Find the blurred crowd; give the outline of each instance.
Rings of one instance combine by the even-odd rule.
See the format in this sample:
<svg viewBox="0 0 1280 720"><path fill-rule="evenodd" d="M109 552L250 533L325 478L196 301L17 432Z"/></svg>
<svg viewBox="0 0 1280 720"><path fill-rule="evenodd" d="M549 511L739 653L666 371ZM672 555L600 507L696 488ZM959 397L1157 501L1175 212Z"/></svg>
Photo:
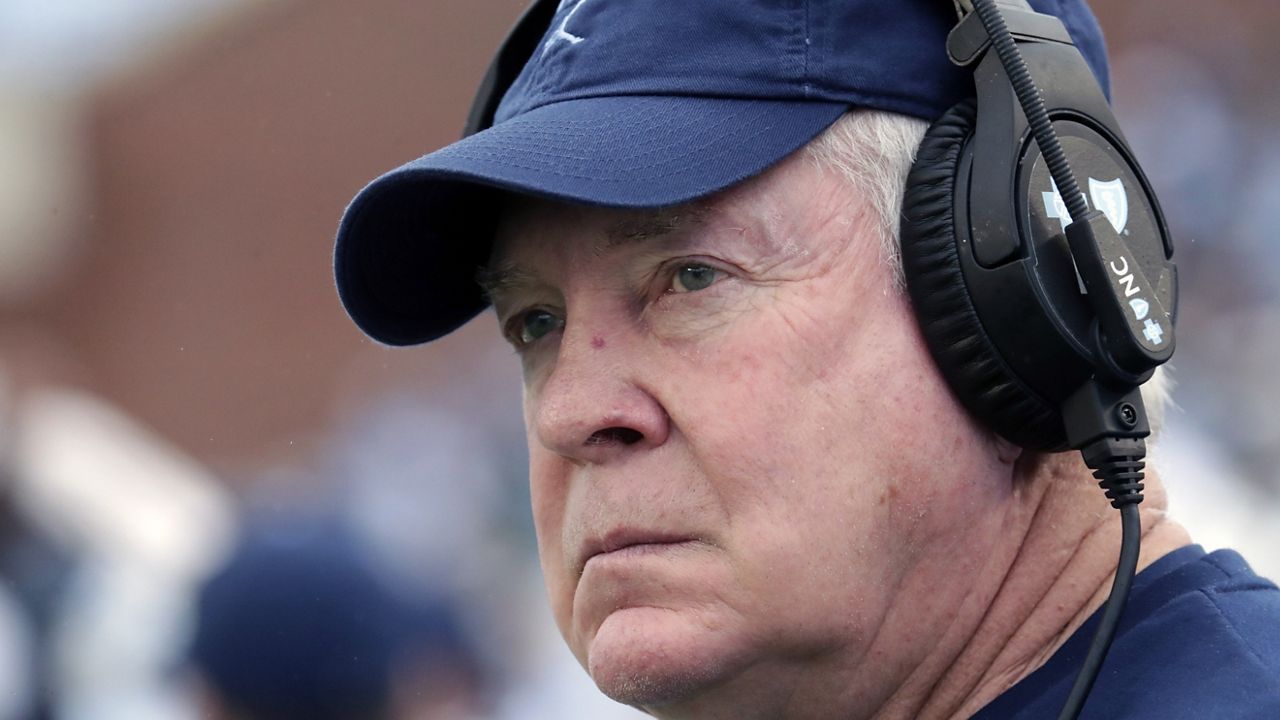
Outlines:
<svg viewBox="0 0 1280 720"><path fill-rule="evenodd" d="M456 134L471 84L521 3L438 0L411 10L404 3L272 2L269 13L249 2L130 0L115 10L167 14L147 32L102 40L104 57L128 57L106 74L83 58L42 76L38 42L12 43L49 4L19 0L0 12L0 115L0 720L346 720L634 718L640 715L599 697L558 638L545 605L529 516L517 365L487 318L431 348L396 351L362 341L342 316L326 272L333 225L359 182ZM1257 36L1280 22L1280 11L1265 3L1213 4L1147 0L1098 8L1110 41L1117 113L1160 196L1175 237L1182 286L1174 410L1153 458L1170 485L1173 512L1203 545L1237 547L1262 573L1280 577L1280 417L1274 409L1280 386L1271 364L1280 354L1280 247L1270 223L1280 208L1280 91L1268 74L1280 51ZM174 156L151 127L201 128L214 147L171 161L177 175L213 178L244 137L286 140L333 116L334 127L308 147L361 161L305 164L287 150L249 145L255 164L242 183L192 182L134 171L153 155ZM239 113L234 103L190 100L226 88L312 109L246 119L230 130L204 113ZM293 203L244 208L259 230L216 204L269 185ZM331 62L306 79L282 59L284 85L269 83L271 58L297 57L312 48ZM437 53L408 71L331 77L321 71L367 61L399 68L416 53ZM438 84L442 95L409 101L421 116L399 117L395 99ZM46 52L93 49L92 32L76 24L78 35ZM174 215L183 202L221 208L198 222ZM386 84L382 102L342 96L374 91L372 76ZM309 218L295 227L261 222L293 213ZM163 223L130 222L121 203ZM196 261L179 253L189 246L209 250ZM253 353L272 342L283 348L261 359Z"/></svg>

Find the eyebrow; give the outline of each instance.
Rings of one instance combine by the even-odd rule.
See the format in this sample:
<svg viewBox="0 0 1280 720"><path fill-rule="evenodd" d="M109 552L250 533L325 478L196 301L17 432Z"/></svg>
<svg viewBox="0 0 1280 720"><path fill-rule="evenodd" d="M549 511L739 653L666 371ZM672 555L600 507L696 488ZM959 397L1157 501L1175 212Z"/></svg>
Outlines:
<svg viewBox="0 0 1280 720"><path fill-rule="evenodd" d="M622 246L646 242L666 236L688 227L703 224L710 213L710 208L704 203L693 202L680 205L638 211L613 223L606 228L603 242L595 246L594 251L599 253ZM516 289L537 286L538 280L536 275L513 263L502 263L492 267L481 267L476 271L475 280L491 303L498 296Z"/></svg>
<svg viewBox="0 0 1280 720"><path fill-rule="evenodd" d="M533 274L517 266L510 264L503 264L495 267L482 267L477 270L475 280L480 286L488 299L492 302L495 296L519 287L528 287L536 283L536 279Z"/></svg>
<svg viewBox="0 0 1280 720"><path fill-rule="evenodd" d="M602 249L611 249L620 246L644 242L665 236L689 226L702 224L710 211L704 203L687 203L683 205L652 209L620 220L607 227L605 241Z"/></svg>

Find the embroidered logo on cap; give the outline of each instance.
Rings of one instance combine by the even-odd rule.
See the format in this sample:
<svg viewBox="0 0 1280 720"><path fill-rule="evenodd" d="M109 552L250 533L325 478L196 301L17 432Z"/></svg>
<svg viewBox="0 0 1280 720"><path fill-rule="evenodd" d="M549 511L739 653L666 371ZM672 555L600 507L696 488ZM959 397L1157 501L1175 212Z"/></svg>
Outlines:
<svg viewBox="0 0 1280 720"><path fill-rule="evenodd" d="M546 55L557 42L564 41L571 45L575 45L583 41L585 37L573 34L568 29L568 25L578 10L590 0L561 0L556 12L557 17L567 7L572 6L559 24L551 33L544 44L542 56Z"/></svg>

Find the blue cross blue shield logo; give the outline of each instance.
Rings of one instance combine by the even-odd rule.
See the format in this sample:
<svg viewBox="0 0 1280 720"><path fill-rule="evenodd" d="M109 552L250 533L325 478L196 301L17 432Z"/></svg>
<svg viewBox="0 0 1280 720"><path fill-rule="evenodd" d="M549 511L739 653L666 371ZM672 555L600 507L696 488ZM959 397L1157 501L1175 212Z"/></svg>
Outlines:
<svg viewBox="0 0 1280 720"><path fill-rule="evenodd" d="M1085 198L1087 206L1092 199L1092 206L1100 210L1109 221L1117 233L1122 233L1127 224L1128 214L1127 192L1120 178L1105 182L1089 177L1089 197ZM1071 220L1065 203L1051 179L1051 191L1042 193L1047 218L1058 219L1064 233Z"/></svg>
<svg viewBox="0 0 1280 720"><path fill-rule="evenodd" d="M1110 222L1117 233L1122 233L1127 223L1128 210L1127 194L1121 178L1105 182L1089 177L1089 190L1094 206L1104 214Z"/></svg>

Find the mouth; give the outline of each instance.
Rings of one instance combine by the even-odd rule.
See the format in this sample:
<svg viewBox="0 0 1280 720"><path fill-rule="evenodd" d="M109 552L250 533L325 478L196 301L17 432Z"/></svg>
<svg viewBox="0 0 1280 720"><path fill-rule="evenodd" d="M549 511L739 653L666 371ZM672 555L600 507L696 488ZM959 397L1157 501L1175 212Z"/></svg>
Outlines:
<svg viewBox="0 0 1280 720"><path fill-rule="evenodd" d="M698 542L698 539L690 535L628 529L616 529L602 536L589 540L585 548L580 568L597 558L650 554Z"/></svg>

